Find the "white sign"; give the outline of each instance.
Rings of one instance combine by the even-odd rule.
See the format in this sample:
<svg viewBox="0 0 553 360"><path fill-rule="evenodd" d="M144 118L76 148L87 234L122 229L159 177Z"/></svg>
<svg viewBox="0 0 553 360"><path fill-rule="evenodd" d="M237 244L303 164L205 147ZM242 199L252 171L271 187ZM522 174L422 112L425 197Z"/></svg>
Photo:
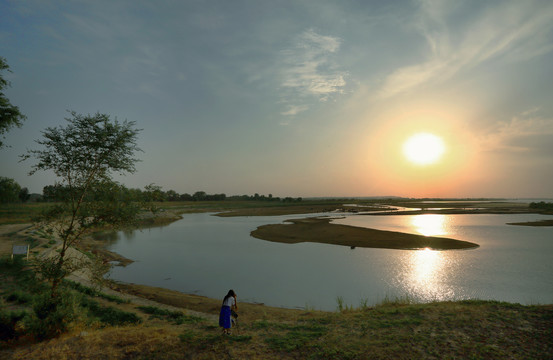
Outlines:
<svg viewBox="0 0 553 360"><path fill-rule="evenodd" d="M26 256L28 260L29 250L29 245L13 245L12 248L12 260L14 255L26 255Z"/></svg>

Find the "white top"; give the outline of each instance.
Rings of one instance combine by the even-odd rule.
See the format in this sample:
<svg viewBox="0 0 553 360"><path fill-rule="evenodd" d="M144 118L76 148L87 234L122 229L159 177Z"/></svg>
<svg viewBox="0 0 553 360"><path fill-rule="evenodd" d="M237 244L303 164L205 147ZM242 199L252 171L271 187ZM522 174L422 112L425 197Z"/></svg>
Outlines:
<svg viewBox="0 0 553 360"><path fill-rule="evenodd" d="M223 302L223 306L227 306L231 307L232 305L236 305L235 298L231 296L229 297Z"/></svg>

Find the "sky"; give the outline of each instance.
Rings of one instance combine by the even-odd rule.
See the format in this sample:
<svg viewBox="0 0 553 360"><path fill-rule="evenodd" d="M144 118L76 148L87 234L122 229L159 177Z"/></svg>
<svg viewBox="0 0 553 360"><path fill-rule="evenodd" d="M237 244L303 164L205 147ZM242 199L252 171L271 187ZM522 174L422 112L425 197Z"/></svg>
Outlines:
<svg viewBox="0 0 553 360"><path fill-rule="evenodd" d="M4 93L28 117L23 126L8 133L5 141L12 147L0 150L0 176L12 178L32 192L42 193L42 188L57 181L53 174L44 172L28 176L33 161L20 162L19 155L39 147L35 142L46 127L65 126L68 110L83 114L105 113L119 120L134 121L140 131L137 172L115 179L134 189L153 183L180 193L270 194L282 197L357 196L553 198L553 2L549 0L456 1L452 0L378 1L268 1L246 0L183 1L101 0L88 1L0 0L0 56L6 59L12 72L4 75L12 84ZM404 144L413 134L430 133L444 142L443 154L432 164L417 164L403 153Z"/></svg>

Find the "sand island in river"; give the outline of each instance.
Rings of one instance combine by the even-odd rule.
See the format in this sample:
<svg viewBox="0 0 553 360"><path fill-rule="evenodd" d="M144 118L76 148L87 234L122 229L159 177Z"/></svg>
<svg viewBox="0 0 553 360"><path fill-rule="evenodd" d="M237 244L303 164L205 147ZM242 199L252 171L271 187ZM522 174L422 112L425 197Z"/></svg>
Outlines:
<svg viewBox="0 0 553 360"><path fill-rule="evenodd" d="M475 243L447 238L427 236L390 231L371 229L331 223L332 218L305 218L301 219L288 220L288 224L277 224L263 225L250 233L253 237L269 241L287 243L313 242L340 245L354 247L397 249L421 249L426 248L437 250L470 249L480 246Z"/></svg>

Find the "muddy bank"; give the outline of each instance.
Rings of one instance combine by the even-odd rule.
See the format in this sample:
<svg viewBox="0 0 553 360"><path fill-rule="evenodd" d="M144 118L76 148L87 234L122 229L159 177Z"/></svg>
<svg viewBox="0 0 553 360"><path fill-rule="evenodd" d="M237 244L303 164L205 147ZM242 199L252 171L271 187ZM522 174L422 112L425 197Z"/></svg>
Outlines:
<svg viewBox="0 0 553 360"><path fill-rule="evenodd" d="M314 242L354 247L400 249L418 249L427 248L435 250L469 249L479 247L475 243L448 238L434 237L397 232L371 229L330 223L331 218L307 218L296 220L288 220L289 224L278 224L264 225L251 232L251 236L265 240L286 243Z"/></svg>
<svg viewBox="0 0 553 360"><path fill-rule="evenodd" d="M553 220L543 220L539 221L528 222L506 223L509 225L529 226L553 226Z"/></svg>
<svg viewBox="0 0 553 360"><path fill-rule="evenodd" d="M221 299L214 299L202 296L182 293L177 291L162 288L136 284L127 284L126 283L112 283L110 287L114 290L130 294L163 304L204 313L218 316L221 308L222 299L226 293L221 294ZM306 315L306 310L271 307L261 304L245 303L240 300L240 292L237 293L239 319L248 322L269 317L269 318L282 321L290 321ZM321 313L320 311L312 311L310 312Z"/></svg>

